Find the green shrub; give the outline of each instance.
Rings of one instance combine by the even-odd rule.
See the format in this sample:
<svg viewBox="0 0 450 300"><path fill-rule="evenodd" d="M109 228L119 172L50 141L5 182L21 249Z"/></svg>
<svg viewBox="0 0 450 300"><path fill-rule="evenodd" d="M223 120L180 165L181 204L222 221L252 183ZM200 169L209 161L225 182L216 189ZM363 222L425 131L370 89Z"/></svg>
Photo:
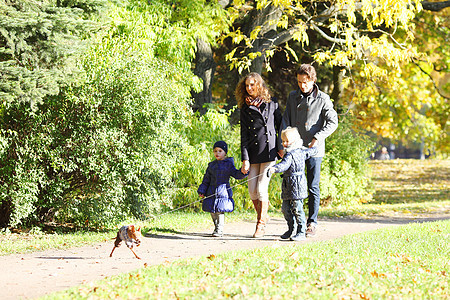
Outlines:
<svg viewBox="0 0 450 300"><path fill-rule="evenodd" d="M345 119L340 122L338 129L327 139L326 152L322 165L321 180L321 197L326 204L337 205L352 205L370 199L370 180L368 164L368 157L374 144L364 135L357 134L351 127L351 120ZM228 119L231 112L225 113L211 108L205 115L192 119L189 128L185 132L190 145L185 148L180 162L176 167L174 178L177 188L176 196L172 205L177 207L197 202L190 207L200 211L201 205L198 201L198 197L196 191L202 179L208 163L213 160L212 147L216 140L225 140L229 145L228 156L234 157L237 168L241 167L240 150L240 136L239 125L233 127L229 124ZM236 209L246 209L252 206L248 196L246 179L238 181L231 179L231 184L236 205ZM278 209L282 207L281 190L282 176L276 175L271 178L269 189L269 197L273 208Z"/></svg>
<svg viewBox="0 0 450 300"><path fill-rule="evenodd" d="M8 130L2 129L0 152L0 191L2 215L1 225L15 226L23 222L52 220L99 227L107 227L129 217L145 218L155 209L160 209L172 191L172 171L184 145L183 138L180 134L191 116L190 103L190 93L195 81L192 73L185 64L175 65L160 55L156 58L154 49L159 49L159 38L155 30L165 30L154 25L165 22L165 15L156 9L146 14L138 14L132 6L119 8L113 11L121 16L120 24L109 28L100 33L93 45L80 60L79 67L85 77L82 81L66 86L61 86L58 95L45 98L37 107L36 113L23 103L11 105L3 113L2 124L9 124Z"/></svg>
<svg viewBox="0 0 450 300"><path fill-rule="evenodd" d="M232 127L228 121L231 111L227 113L213 109L209 109L202 117L198 114L190 120L190 124L184 131L185 137L189 144L185 146L182 152L182 156L176 167L174 174L174 181L177 186L176 193L172 205L176 207L199 201L198 197L197 190L202 180L208 164L214 159L212 148L214 143L219 140L224 140L228 145L229 150L227 155L234 158L236 167L241 168L240 147L240 132L238 126ZM244 198L241 193L237 192L235 187L233 190L236 206L243 205ZM245 180L234 180L232 177L230 181L231 186L238 184L246 187ZM201 204L198 202L190 206L196 210L201 209ZM238 191L244 188L237 187Z"/></svg>
<svg viewBox="0 0 450 300"><path fill-rule="evenodd" d="M327 138L326 145L326 153L322 163L321 176L321 197L326 204L337 205L352 205L367 201L371 198L370 177L370 169L368 163L369 156L375 144L368 136L357 132L352 128L352 120L349 116L340 120L338 128L332 135Z"/></svg>

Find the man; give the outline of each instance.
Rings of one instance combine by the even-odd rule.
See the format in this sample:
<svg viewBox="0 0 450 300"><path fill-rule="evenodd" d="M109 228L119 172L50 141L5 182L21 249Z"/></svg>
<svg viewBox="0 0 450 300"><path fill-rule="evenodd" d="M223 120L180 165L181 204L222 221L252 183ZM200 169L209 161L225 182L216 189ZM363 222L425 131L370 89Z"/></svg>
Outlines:
<svg viewBox="0 0 450 300"><path fill-rule="evenodd" d="M306 236L313 237L316 235L317 219L320 202L320 172L322 160L325 153L325 139L336 130L338 123L338 119L337 114L330 99L329 95L319 90L319 88L316 84L317 77L315 68L311 65L307 64L302 64L299 68L296 73L299 89L291 92L288 97L285 111L283 116L282 125L282 130L289 126L297 128L303 141L305 147L317 147L318 153L314 156L306 160L307 178L309 196L308 197L308 207L309 211L307 223Z"/></svg>

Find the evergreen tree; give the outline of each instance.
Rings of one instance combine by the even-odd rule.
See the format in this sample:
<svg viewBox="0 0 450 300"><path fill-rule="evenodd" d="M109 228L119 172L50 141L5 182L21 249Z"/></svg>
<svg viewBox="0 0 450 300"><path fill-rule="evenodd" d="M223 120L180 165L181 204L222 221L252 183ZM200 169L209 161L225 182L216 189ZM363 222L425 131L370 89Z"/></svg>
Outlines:
<svg viewBox="0 0 450 300"><path fill-rule="evenodd" d="M0 2L0 106L2 110L19 103L28 103L32 109L36 111L36 105L41 102L46 95L57 95L60 85L74 79L77 73L73 58L77 52L83 48L83 36L92 29L94 23L88 20L88 14L96 12L105 1L88 1L84 0L78 1L52 1L9 0Z"/></svg>

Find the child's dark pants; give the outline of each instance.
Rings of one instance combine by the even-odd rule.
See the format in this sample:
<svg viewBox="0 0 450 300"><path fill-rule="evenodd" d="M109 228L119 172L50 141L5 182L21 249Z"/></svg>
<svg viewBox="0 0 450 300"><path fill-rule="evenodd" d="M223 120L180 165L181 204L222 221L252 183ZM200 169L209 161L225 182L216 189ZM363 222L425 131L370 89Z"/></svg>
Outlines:
<svg viewBox="0 0 450 300"><path fill-rule="evenodd" d="M282 205L282 210L284 217L287 222L288 226L288 231L292 235L305 234L306 228L306 221L305 214L303 208L303 200L283 200Z"/></svg>

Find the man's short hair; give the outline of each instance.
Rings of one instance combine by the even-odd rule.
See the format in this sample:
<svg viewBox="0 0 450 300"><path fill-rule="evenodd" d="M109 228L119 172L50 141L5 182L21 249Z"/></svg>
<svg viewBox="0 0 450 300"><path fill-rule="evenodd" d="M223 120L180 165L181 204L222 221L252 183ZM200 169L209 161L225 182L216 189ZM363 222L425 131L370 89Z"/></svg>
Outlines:
<svg viewBox="0 0 450 300"><path fill-rule="evenodd" d="M312 65L308 64L303 64L297 69L296 74L297 75L307 75L309 79L315 82L316 82L317 77L315 68Z"/></svg>

